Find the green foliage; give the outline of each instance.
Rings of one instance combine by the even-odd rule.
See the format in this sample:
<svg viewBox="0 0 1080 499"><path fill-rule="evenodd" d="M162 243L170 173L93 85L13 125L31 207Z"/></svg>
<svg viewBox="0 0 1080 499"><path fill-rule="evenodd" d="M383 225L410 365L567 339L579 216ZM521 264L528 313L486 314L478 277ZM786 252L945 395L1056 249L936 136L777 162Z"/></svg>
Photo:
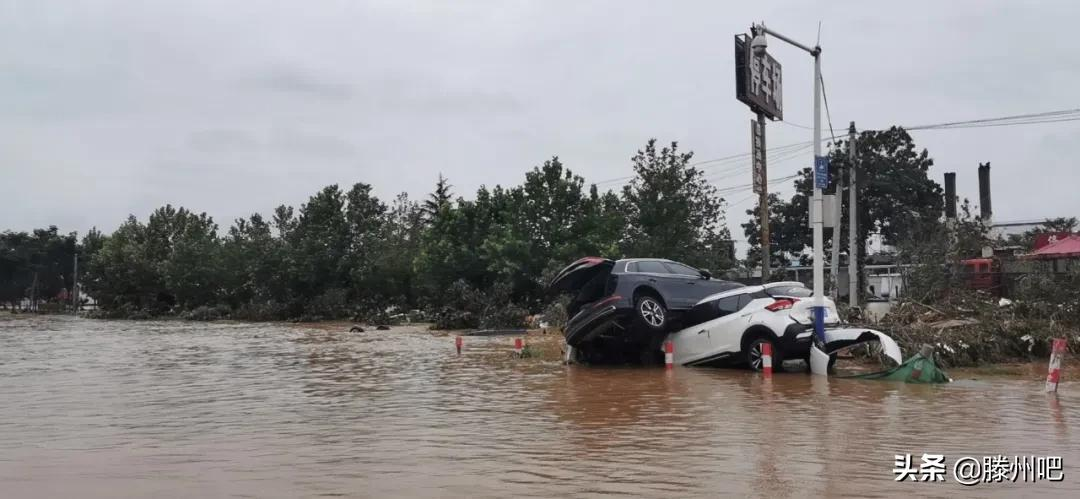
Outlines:
<svg viewBox="0 0 1080 499"><path fill-rule="evenodd" d="M688 165L691 154L678 151L676 144L658 150L653 139L631 160L636 177L621 193L596 189L554 157L526 173L520 186L481 186L472 198L455 197L448 179L440 175L432 193L419 203L402 194L385 204L372 186L361 182L344 191L336 185L326 186L298 208L279 205L267 219L257 213L236 220L222 232L208 215L168 205L153 211L145 222L132 215L110 235L91 230L78 248L74 235L63 238L54 228L32 235L5 232L0 242L0 268L4 297L16 300L26 295L27 279L37 271L41 293L52 293L68 283L70 255L77 249L85 255L84 291L98 300L104 316L125 317L175 316L199 320L223 318L260 320L352 318L373 323L388 323L403 310L424 309L442 327L521 327L529 313L544 309L546 284L566 264L585 255L619 258L627 255L667 257L721 272L733 265L730 236L724 224L724 205L701 171ZM32 255L57 253L44 260Z"/></svg>
<svg viewBox="0 0 1080 499"><path fill-rule="evenodd" d="M1080 225L1080 221L1075 217L1060 217L1052 219L1046 219L1043 223L1036 227L1021 234L1011 234L1003 240L1007 244L1021 246L1026 250L1032 249L1034 245L1036 237L1041 234L1048 233L1059 233L1057 232L1071 233L1075 232Z"/></svg>
<svg viewBox="0 0 1080 499"><path fill-rule="evenodd" d="M807 226L801 224L807 223L803 213L807 208L807 197L795 195L790 202L782 202L776 193L769 194L770 254L770 264L776 268L785 267L788 261L795 260L809 264L809 259L804 253L809 235ZM742 226L750 246L746 260L748 266L754 267L761 265L760 227L758 223L758 208L745 210L751 217Z"/></svg>
<svg viewBox="0 0 1080 499"><path fill-rule="evenodd" d="M969 287L964 276L959 272L961 260L980 256L982 248L989 243L988 228L972 214L970 203L965 199L961 205L955 225L951 229L940 223L928 223L924 226L915 228L909 237L897 245L899 263L910 265L904 270L905 297L924 303L935 302L944 299L956 289Z"/></svg>
<svg viewBox="0 0 1080 499"><path fill-rule="evenodd" d="M488 328L515 328L524 326L527 310L511 302L508 286L502 284L494 286L487 292L479 290L462 279L453 283L447 293L447 300L443 302L436 312L434 326L441 329Z"/></svg>
<svg viewBox="0 0 1080 499"><path fill-rule="evenodd" d="M925 148L918 152L910 135L903 128L893 127L887 130L862 132L856 142L855 160L858 171L858 203L859 240L865 244L871 234L881 234L887 244L895 245L922 231L935 230L940 224L943 211L943 189L926 175L933 162ZM787 202L770 196L770 231L773 261L782 264L792 258L807 261L805 253L812 245L808 205L812 195L813 179L811 168L804 168L794 182L796 191ZM829 154L831 187L825 193L834 193L839 177L849 170L850 159L845 141L839 141ZM756 208L746 211L753 217L742 225L756 263L760 261L760 233ZM846 228L849 215L846 202L842 212L841 226ZM831 245L832 231L827 229L824 233L826 248ZM840 251L847 252L848 237L843 234Z"/></svg>
<svg viewBox="0 0 1080 499"><path fill-rule="evenodd" d="M36 229L31 233L6 231L0 234L0 302L15 308L23 298L34 297L43 302L56 301L63 291L70 289L73 278L74 257L77 251L77 240L75 234L61 235L55 226L51 226L47 229Z"/></svg>
<svg viewBox="0 0 1080 499"><path fill-rule="evenodd" d="M708 183L702 171L689 165L693 153L680 153L676 142L657 150L654 138L631 159L636 177L623 190L623 205L627 224L623 244L624 252L631 256L663 256L699 267L717 270L730 267L735 262L730 250L730 236L725 220L724 200L717 195L716 188Z"/></svg>

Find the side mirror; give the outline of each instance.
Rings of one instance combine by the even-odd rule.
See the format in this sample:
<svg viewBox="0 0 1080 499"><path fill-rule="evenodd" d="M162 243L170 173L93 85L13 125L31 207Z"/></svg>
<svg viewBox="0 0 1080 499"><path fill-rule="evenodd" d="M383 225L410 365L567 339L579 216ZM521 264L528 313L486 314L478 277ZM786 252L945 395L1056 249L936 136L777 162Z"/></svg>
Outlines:
<svg viewBox="0 0 1080 499"><path fill-rule="evenodd" d="M712 276L708 269L699 269L700 276L704 279L709 280L707 279L711 279Z"/></svg>

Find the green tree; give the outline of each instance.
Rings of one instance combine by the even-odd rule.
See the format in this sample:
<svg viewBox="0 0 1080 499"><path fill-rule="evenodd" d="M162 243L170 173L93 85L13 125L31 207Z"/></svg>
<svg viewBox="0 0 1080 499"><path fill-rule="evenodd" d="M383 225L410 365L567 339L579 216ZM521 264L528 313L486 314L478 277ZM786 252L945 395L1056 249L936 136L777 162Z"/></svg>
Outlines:
<svg viewBox="0 0 1080 499"><path fill-rule="evenodd" d="M347 269L349 281L353 289L352 297L357 300L372 297L385 298L376 263L377 252L385 247L380 244L386 235L384 231L386 206L372 194L371 186L364 183L356 183L347 194L346 219L348 230Z"/></svg>
<svg viewBox="0 0 1080 499"><path fill-rule="evenodd" d="M448 180L440 173L434 190L422 204L422 211L425 221L431 222L438 216L441 211L451 206L453 201L452 185L449 184Z"/></svg>
<svg viewBox="0 0 1080 499"><path fill-rule="evenodd" d="M856 162L858 170L859 241L866 242L870 234L881 234L887 244L896 245L918 231L926 231L941 223L943 204L943 191L939 184L929 178L926 171L934 164L926 149L918 150L909 134L903 128L893 127L887 130L862 132L856 143ZM774 242L772 255L782 257L801 256L812 244L808 207L813 184L812 169L804 168L794 182L797 192L786 202L770 201L770 236ZM830 153L830 177L832 181L825 193L834 193L837 177L848 170L849 161L845 143L841 142ZM754 216L743 227L753 254L760 255L758 221ZM847 228L848 207L845 203L842 214L841 227ZM831 244L832 230L826 230L824 234L826 248ZM846 252L848 237L842 236L840 242L842 251Z"/></svg>
<svg viewBox="0 0 1080 499"><path fill-rule="evenodd" d="M221 276L222 272L220 257L220 241L217 233L218 227L206 213L195 214L181 207L172 222L175 226L171 240L170 252L161 264L161 269L165 286L182 310L188 310L200 306L216 304L222 288ZM154 224L153 215L148 229Z"/></svg>
<svg viewBox="0 0 1080 499"><path fill-rule="evenodd" d="M347 287L347 256L349 249L349 239L348 222L345 215L345 198L337 184L326 187L301 206L295 226L289 233L292 289L297 296L308 302L329 292L326 298L334 303L322 303L323 312L330 312L345 305L344 299L337 299Z"/></svg>
<svg viewBox="0 0 1080 499"><path fill-rule="evenodd" d="M223 264L223 280L227 280L225 292L230 305L235 308L250 304L285 303L288 299L288 292L284 241L278 237L274 237L271 226L256 212L247 219L236 219L223 242L222 254Z"/></svg>
<svg viewBox="0 0 1080 499"><path fill-rule="evenodd" d="M730 234L726 226L724 200L717 193L717 189L707 181L702 171L689 165L692 154L679 152L677 143L672 142L670 146L657 149L654 138L631 159L636 176L623 190L623 202L627 222L624 252L631 256L665 257L699 266L709 266L714 270L727 269L733 262L729 249Z"/></svg>
<svg viewBox="0 0 1080 499"><path fill-rule="evenodd" d="M33 297L40 301L55 301L65 293L72 286L74 258L77 248L77 239L74 233L66 235L59 234L57 227L51 226L46 229L35 229L31 233L6 231L0 234L0 302L7 302L13 307L24 298Z"/></svg>
<svg viewBox="0 0 1080 499"><path fill-rule="evenodd" d="M159 311L168 307L170 298L166 296L158 296L164 292L156 263L148 258L146 227L132 215L111 234L103 239L100 249L91 257L82 280L84 291L95 298L103 309L114 310L125 308Z"/></svg>
<svg viewBox="0 0 1080 499"><path fill-rule="evenodd" d="M374 265L380 277L379 285L383 295L391 299L394 304L411 308L417 306L416 278L413 272L413 259L419 251L424 229L423 213L419 204L410 200L407 194L403 192L398 195L387 211L374 258Z"/></svg>
<svg viewBox="0 0 1080 499"><path fill-rule="evenodd" d="M1003 239L1009 244L1022 246L1026 249L1032 249L1036 239L1039 235L1047 233L1075 233L1080 222L1076 217L1057 217L1059 218L1047 219L1040 225L1021 234L1011 234Z"/></svg>
<svg viewBox="0 0 1080 499"><path fill-rule="evenodd" d="M804 252L806 246L808 227L804 225L805 219L802 215L806 210L807 196L795 194L790 202L782 201L776 193L769 194L771 265L779 269L787 266L787 262L794 260L806 263L810 260ZM745 210L750 217L743 225L744 233L750 245L746 259L747 265L751 267L759 266L761 262L760 227L758 221L759 209L754 208Z"/></svg>

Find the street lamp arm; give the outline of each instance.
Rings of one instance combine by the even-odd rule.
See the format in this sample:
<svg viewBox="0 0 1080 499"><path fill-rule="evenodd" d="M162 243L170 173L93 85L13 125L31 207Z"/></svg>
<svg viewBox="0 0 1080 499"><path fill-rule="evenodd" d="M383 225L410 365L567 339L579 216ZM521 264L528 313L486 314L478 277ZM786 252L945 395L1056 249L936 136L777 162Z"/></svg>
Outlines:
<svg viewBox="0 0 1080 499"><path fill-rule="evenodd" d="M816 58L821 51L820 46L812 48L808 47L785 36L769 29L763 24L759 24L754 27L762 32L773 36L807 52Z"/></svg>

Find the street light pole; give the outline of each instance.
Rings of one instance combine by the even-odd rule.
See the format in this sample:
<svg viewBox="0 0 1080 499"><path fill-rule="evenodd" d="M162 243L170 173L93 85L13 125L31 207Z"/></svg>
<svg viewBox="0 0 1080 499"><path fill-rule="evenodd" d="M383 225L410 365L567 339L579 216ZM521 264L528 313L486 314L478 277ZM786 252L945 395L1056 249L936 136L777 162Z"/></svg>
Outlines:
<svg viewBox="0 0 1080 499"><path fill-rule="evenodd" d="M824 333L824 315L825 311L824 292L823 196L819 181L817 163L822 156L821 145L822 141L821 110L821 46L810 48L767 28L762 24L755 27L758 34L751 43L751 48L759 55L764 53L767 46L765 35L771 35L809 53L814 59L814 72L813 135L815 167L813 171L814 175L814 184L810 210L813 239L813 292L814 330L816 339L823 345L825 340Z"/></svg>
<svg viewBox="0 0 1080 499"><path fill-rule="evenodd" d="M823 198L821 186L817 177L819 171L815 166L813 197L814 209L810 211L812 215L813 245L813 268L814 319L815 336L824 343L824 272L823 229ZM821 112L821 90L820 47L815 47L811 53L814 58L814 98L813 109L814 121L813 126L814 156L815 164L822 156L821 145L822 141Z"/></svg>

